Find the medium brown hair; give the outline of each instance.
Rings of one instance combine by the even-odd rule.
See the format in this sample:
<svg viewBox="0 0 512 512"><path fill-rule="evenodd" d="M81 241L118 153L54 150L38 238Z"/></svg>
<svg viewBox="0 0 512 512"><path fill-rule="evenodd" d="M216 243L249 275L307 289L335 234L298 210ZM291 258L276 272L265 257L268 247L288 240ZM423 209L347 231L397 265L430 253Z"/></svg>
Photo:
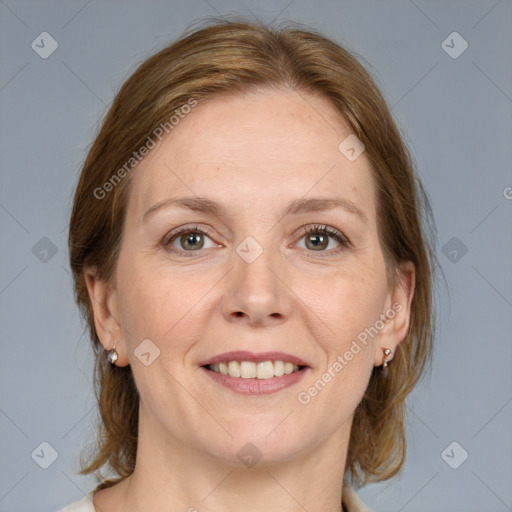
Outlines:
<svg viewBox="0 0 512 512"><path fill-rule="evenodd" d="M217 21L188 34L143 62L118 92L85 161L75 194L68 239L76 300L85 318L96 353L95 386L101 420L95 449L87 463L82 463L82 474L96 472L101 483L96 490L113 485L133 472L136 460L139 396L130 366L116 367L106 362L94 324L93 313L83 271L87 267L96 267L99 278L109 281L113 279L122 234L131 179L119 172L139 149L150 141L159 142L154 132L192 99L198 102L218 96L272 88L319 96L327 100L349 125L354 134L363 142L376 187L379 239L386 263L388 282L394 287L400 278L399 262L413 261L416 281L408 333L398 348L387 376L379 367L374 369L364 397L355 411L346 464L346 478L356 485L389 479L399 473L405 458L405 398L414 387L431 357L434 328L433 292L435 255L425 229L433 224L428 198L414 171L411 158L386 104L371 76L351 53L325 37L296 25L274 28L243 21ZM115 478L105 479L100 470L105 466L115 472ZM112 185L112 176L124 176Z"/></svg>

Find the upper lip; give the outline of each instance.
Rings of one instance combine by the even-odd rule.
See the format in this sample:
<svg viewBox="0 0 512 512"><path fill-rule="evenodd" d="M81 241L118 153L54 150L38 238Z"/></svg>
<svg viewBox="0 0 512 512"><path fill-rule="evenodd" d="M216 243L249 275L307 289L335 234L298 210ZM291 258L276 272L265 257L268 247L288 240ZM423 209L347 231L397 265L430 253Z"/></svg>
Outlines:
<svg viewBox="0 0 512 512"><path fill-rule="evenodd" d="M282 352L275 352L277 351L256 353L245 351L232 351L230 352L222 353L200 363L200 366L204 366L223 362L225 363L231 361L249 361L257 363L267 361L278 361L290 362L299 366L310 366L304 361L296 356Z"/></svg>

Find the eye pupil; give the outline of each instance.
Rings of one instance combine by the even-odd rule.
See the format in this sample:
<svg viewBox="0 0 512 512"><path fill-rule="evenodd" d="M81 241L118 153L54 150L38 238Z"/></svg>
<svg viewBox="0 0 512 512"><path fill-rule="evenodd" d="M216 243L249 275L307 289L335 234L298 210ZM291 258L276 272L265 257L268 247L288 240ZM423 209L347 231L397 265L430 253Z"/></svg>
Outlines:
<svg viewBox="0 0 512 512"><path fill-rule="evenodd" d="M327 247L328 243L328 237L324 235L319 234L315 234L307 237L307 241L313 243L313 248L317 248L316 249L320 248L324 249Z"/></svg>
<svg viewBox="0 0 512 512"><path fill-rule="evenodd" d="M204 244L204 239L202 239L202 234L190 232L182 235L181 240L183 247L195 250L201 249ZM199 246L194 244L199 240L201 242Z"/></svg>

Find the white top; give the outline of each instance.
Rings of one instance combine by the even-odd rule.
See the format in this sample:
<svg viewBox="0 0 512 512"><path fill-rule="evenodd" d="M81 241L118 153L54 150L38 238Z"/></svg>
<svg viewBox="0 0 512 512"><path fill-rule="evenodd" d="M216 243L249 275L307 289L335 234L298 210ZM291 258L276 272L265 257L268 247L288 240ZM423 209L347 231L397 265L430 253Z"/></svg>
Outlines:
<svg viewBox="0 0 512 512"><path fill-rule="evenodd" d="M88 495L84 496L84 498L78 501L72 503L57 512L95 512L95 509L92 500L93 499L94 491L91 491Z"/></svg>
<svg viewBox="0 0 512 512"><path fill-rule="evenodd" d="M344 486L342 495L343 497L343 503L348 512L371 512L369 508L361 501L352 488L348 486ZM92 491L79 501L74 502L57 512L96 512L93 503L93 499L94 491Z"/></svg>

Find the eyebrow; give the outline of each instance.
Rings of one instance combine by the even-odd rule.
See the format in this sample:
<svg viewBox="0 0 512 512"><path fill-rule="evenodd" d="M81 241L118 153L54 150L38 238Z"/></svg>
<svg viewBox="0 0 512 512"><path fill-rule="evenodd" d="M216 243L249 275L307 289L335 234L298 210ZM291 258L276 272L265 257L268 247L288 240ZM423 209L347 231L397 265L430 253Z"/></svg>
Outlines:
<svg viewBox="0 0 512 512"><path fill-rule="evenodd" d="M354 215L365 223L369 222L366 214L350 200L345 198L312 197L310 198L302 198L294 200L288 204L282 213L283 217L289 215L297 215L312 212L325 211L340 208ZM150 207L142 216L141 222L147 221L149 217L157 211L164 207L176 206L194 211L212 214L215 216L228 216L228 212L224 205L209 199L197 196L182 196L163 200Z"/></svg>

